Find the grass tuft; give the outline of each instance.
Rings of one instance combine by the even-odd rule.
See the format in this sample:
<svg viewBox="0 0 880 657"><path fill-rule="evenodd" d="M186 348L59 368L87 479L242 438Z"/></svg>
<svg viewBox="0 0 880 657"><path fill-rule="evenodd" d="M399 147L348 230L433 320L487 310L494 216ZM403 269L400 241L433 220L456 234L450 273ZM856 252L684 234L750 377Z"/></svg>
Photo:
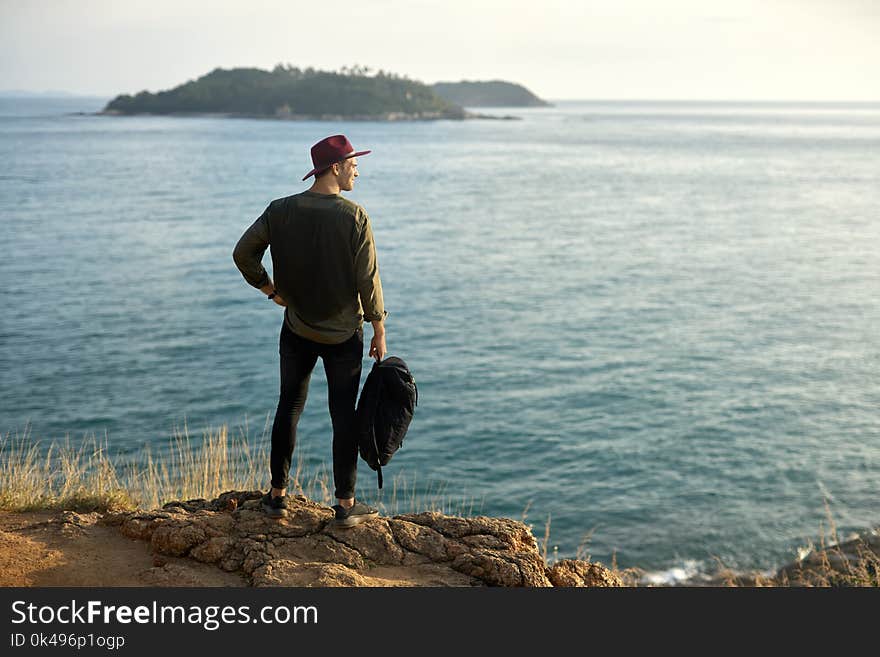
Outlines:
<svg viewBox="0 0 880 657"><path fill-rule="evenodd" d="M73 510L81 512L157 508L173 500L210 499L230 490L266 490L268 486L269 443L266 426L256 448L248 438L247 427L232 437L225 425L204 431L200 439L193 439L185 422L183 427L175 429L170 443L163 448L145 446L136 461L112 458L107 443L86 437L77 448L68 440L46 446L31 438L29 426L21 435L0 437L0 511ZM468 497L454 499L448 492L445 482L430 482L420 487L415 476L409 480L399 473L393 477L390 497L380 493L376 502L387 515L432 511L468 517L483 508ZM334 504L332 474L325 464L310 469L305 466L304 450L299 450L290 474L289 494L302 495L328 506ZM359 473L369 493L373 472L364 466Z"/></svg>

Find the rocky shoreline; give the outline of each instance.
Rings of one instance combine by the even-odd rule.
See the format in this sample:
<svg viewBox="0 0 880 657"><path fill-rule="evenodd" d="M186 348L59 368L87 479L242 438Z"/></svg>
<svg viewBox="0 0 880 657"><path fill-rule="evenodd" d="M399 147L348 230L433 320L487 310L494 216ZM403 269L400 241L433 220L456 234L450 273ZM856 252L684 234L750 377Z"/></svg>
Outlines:
<svg viewBox="0 0 880 657"><path fill-rule="evenodd" d="M448 516L434 511L380 517L349 529L334 526L332 509L301 496L291 497L289 517L279 520L268 519L260 506L261 491L229 491L211 500L202 499L170 502L160 509L78 513L72 511L0 513L0 586L339 586L343 587L384 586L620 587L646 585L640 569L612 570L597 562L573 559L547 564L528 525L506 518ZM722 573L678 584L685 586L880 586L880 533L811 551L796 562L781 567L773 574Z"/></svg>
<svg viewBox="0 0 880 657"><path fill-rule="evenodd" d="M546 567L535 539L526 525L512 520L485 517L459 518L431 512L377 518L352 528L338 528L333 523L333 510L300 496L291 498L289 516L280 520L267 519L260 506L261 491L229 491L215 499L168 503L161 510L105 514L100 522L118 527L123 535L150 543L154 553L161 556L185 557L248 577L251 586L378 586L402 584L436 586L622 586L620 579L601 565L571 559Z"/></svg>
<svg viewBox="0 0 880 657"><path fill-rule="evenodd" d="M758 574L742 574L730 573L717 575L707 581L705 585L712 586L730 585L741 586L880 586L880 532L874 531L840 543L812 549L795 561L784 565L769 577Z"/></svg>
<svg viewBox="0 0 880 657"><path fill-rule="evenodd" d="M161 116L183 118L236 118L293 121L354 121L358 122L369 121L398 122L448 120L521 120L521 117L510 115L495 115L470 112L464 112L463 116L452 116L438 112L420 112L416 113L394 112L388 112L377 115L352 115L330 114L313 115L282 113L274 115L212 112L170 112L164 113L138 112L122 112L115 110L103 110L95 112L77 112L73 115L106 116Z"/></svg>

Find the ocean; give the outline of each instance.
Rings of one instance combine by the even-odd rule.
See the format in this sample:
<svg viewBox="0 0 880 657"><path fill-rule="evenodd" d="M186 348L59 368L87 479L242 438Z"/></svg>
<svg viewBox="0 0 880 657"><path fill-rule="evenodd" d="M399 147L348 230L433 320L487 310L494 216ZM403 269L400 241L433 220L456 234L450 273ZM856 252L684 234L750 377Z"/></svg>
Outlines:
<svg viewBox="0 0 880 657"><path fill-rule="evenodd" d="M830 513L842 537L880 526L880 104L559 101L552 108L480 110L521 117L516 121L334 122L92 115L107 98L0 98L0 213L4 252L0 262L0 434L48 442L97 435L121 458L138 459L145 445L162 446L184 423L191 435L223 424L265 443L278 395L278 338L283 312L243 281L230 256L236 240L272 199L305 190L311 144L328 134L345 133L357 149L373 149L359 160L360 177L348 197L364 205L372 220L386 301L388 350L407 361L419 385L419 404L405 444L385 473L426 494L434 489L482 514L526 519L553 559L587 554L594 560L648 570L647 582L685 582L717 568L773 570L818 539ZM324 372L316 367L297 445L310 469L330 465L330 428ZM358 493L375 500L375 477L362 465Z"/></svg>

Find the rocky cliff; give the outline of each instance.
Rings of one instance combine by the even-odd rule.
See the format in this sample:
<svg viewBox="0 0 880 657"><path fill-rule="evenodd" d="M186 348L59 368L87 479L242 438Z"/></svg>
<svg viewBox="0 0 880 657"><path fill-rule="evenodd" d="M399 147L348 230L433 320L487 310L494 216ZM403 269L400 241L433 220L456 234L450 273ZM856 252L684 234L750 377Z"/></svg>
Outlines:
<svg viewBox="0 0 880 657"><path fill-rule="evenodd" d="M123 535L149 543L155 555L155 566L163 567L163 559L186 558L243 576L252 586L509 586L514 587L579 586L622 586L620 578L600 564L566 559L548 567L539 553L537 542L527 526L510 519L481 517L461 518L430 512L378 518L346 530L332 525L333 510L302 497L292 497L288 518L272 521L261 512L259 491L230 491L214 499L167 503L161 510L107 513L97 522L118 528Z"/></svg>

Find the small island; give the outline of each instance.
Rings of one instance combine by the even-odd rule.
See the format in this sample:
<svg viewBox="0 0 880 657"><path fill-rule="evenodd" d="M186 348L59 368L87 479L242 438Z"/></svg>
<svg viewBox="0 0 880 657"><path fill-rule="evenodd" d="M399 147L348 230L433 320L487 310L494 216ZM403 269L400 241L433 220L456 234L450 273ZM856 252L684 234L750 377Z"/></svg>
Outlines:
<svg viewBox="0 0 880 657"><path fill-rule="evenodd" d="M432 89L440 96L448 101L463 107L548 107L553 105L538 97L522 85L500 80L483 81L439 82L432 85Z"/></svg>
<svg viewBox="0 0 880 657"><path fill-rule="evenodd" d="M506 119L517 117L486 116L465 111L461 106L441 96L431 87L419 81L381 70L373 72L367 67L344 67L338 71L324 71L311 68L301 69L280 63L271 71L254 68L216 69L196 80L191 80L172 89L155 93L143 91L134 95L119 95L109 102L100 114L113 115L155 114L162 115L213 115L250 118L271 118L293 120L382 120L389 121L481 118Z"/></svg>

